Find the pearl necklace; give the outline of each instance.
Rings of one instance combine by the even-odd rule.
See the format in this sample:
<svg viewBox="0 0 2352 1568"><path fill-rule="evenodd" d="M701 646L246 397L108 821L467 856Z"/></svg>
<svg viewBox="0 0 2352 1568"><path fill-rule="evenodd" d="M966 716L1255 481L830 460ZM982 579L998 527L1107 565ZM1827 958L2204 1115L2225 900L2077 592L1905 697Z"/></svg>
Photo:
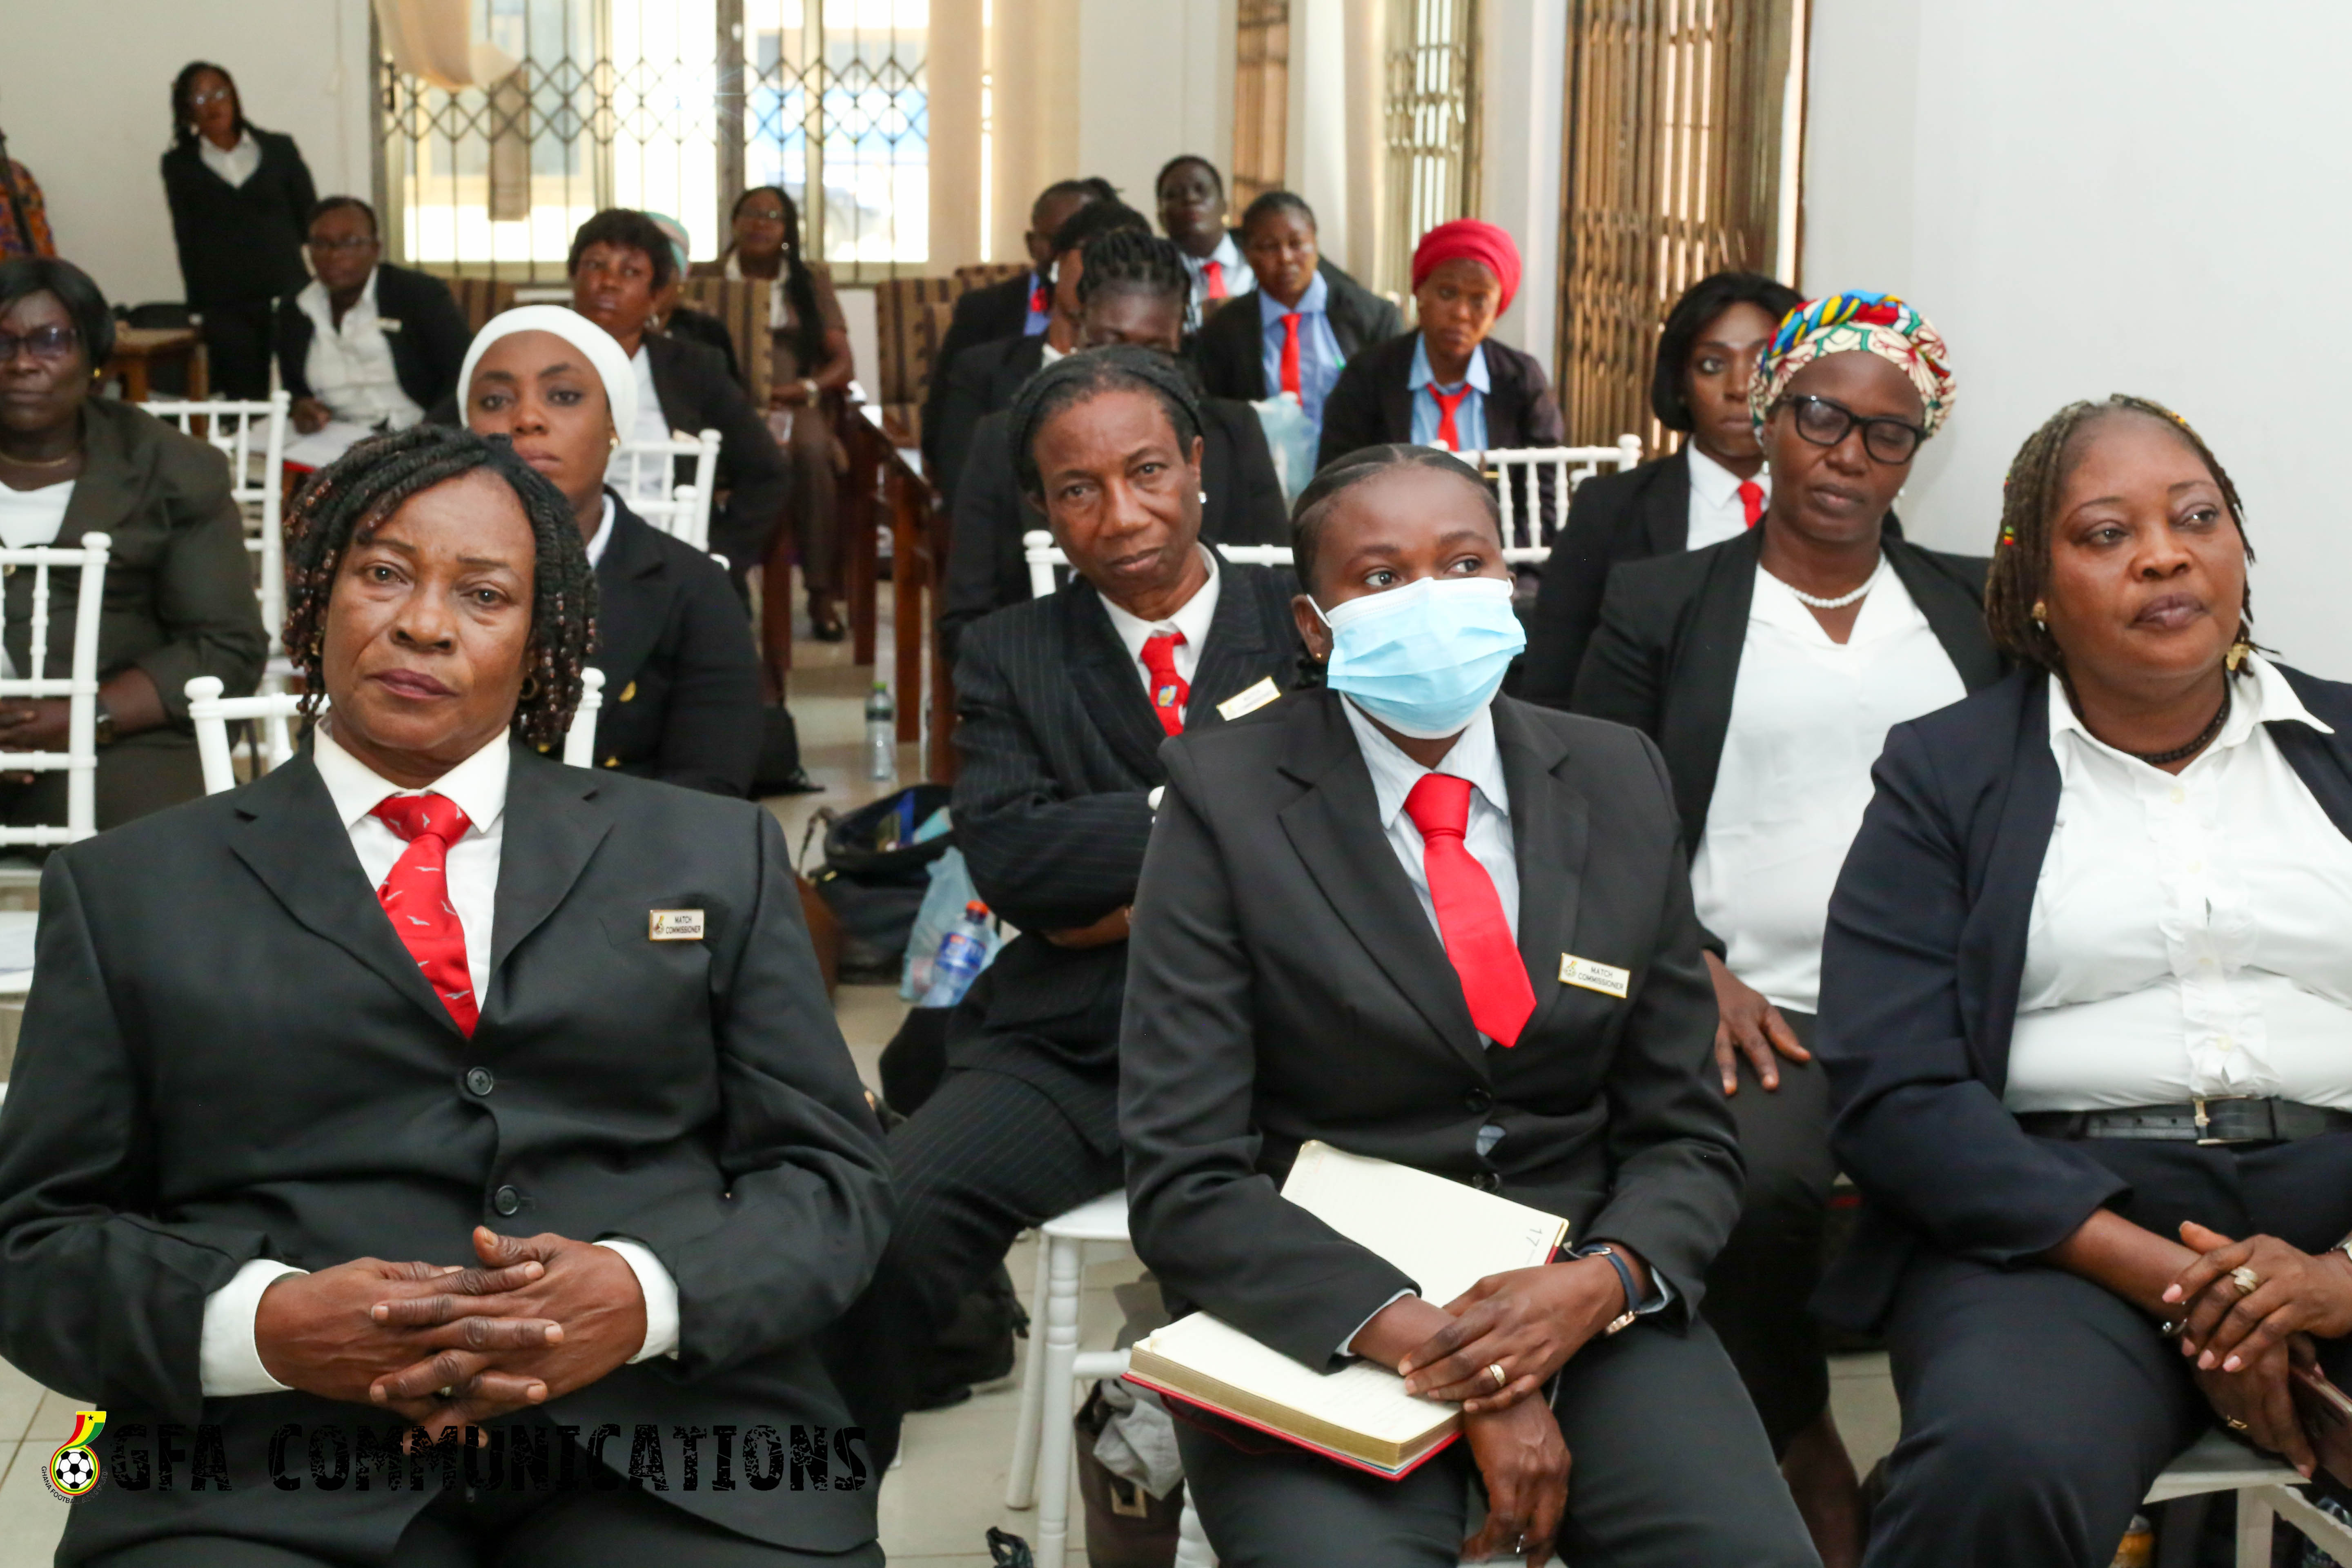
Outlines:
<svg viewBox="0 0 2352 1568"><path fill-rule="evenodd" d="M1864 598L1871 590L1884 568L1883 555L1879 564L1863 584L1847 594L1833 597L1817 596L1798 589L1775 574L1769 574L1801 603L1815 610L1836 610L1850 606Z"/></svg>

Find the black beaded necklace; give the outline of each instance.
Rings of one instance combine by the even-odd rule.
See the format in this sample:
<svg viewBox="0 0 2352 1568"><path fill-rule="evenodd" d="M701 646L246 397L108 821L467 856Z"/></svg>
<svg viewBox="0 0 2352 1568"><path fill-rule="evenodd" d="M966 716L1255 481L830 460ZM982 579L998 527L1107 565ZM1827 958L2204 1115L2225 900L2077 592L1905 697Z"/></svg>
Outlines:
<svg viewBox="0 0 2352 1568"><path fill-rule="evenodd" d="M2211 719L2189 742L2179 747L2157 752L2129 752L2136 758L2152 766L2162 767L2195 756L2216 738L2225 724L2231 710L2232 700L2229 682L2225 679L2223 699Z"/></svg>

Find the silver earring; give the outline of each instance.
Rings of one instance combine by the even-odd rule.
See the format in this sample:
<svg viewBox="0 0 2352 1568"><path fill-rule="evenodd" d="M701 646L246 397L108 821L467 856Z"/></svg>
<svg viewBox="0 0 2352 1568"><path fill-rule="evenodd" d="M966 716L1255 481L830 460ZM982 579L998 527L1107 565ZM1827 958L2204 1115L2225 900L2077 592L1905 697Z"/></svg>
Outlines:
<svg viewBox="0 0 2352 1568"><path fill-rule="evenodd" d="M1209 499L1204 488L1198 492L1198 497L1200 503L1205 506L1208 502Z"/></svg>

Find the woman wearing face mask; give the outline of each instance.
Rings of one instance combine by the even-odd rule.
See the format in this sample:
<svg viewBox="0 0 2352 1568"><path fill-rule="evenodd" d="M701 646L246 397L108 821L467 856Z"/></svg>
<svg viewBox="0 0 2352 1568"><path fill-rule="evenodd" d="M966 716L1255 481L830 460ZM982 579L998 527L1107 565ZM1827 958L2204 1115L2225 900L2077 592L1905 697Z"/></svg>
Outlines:
<svg viewBox="0 0 2352 1568"><path fill-rule="evenodd" d="M1298 629L1328 683L1162 749L1169 781L1139 888L1121 1044L1121 1121L1135 1246L1180 1310L1205 1310L1310 1367L1369 1357L1406 1373L1412 1390L1464 1403L1465 1441L1394 1482L1255 1439L1244 1451L1205 1414L1178 1432L1188 1481L1213 1544L1228 1563L1439 1565L1523 1546L1532 1565L1559 1550L1627 1567L1816 1563L1733 1368L1693 1307L1737 1209L1739 1163L1727 1109L1703 1069L1715 1017L1668 786L1654 746L1621 729L1495 697L1520 647L1494 500L1466 465L1428 449L1390 446L1327 469L1300 496L1296 517ZM1468 1183L1570 1219L1575 1249L1545 1265L1492 1277L1456 1302L1422 1300L1401 1271L1277 1195L1298 1144L1310 1137ZM1486 1525L1465 1544L1465 1479L1475 1468L1490 1500ZM1602 990L1561 982L1576 958L1610 967Z"/></svg>
<svg viewBox="0 0 2352 1568"><path fill-rule="evenodd" d="M1674 785L1720 1013L1714 1053L1722 1093L1730 1098L1748 1172L1741 1221L1711 1272L1707 1313L1741 1370L1827 1563L1852 1563L1859 1552L1859 1503L1853 1470L1829 1414L1827 1361L1806 1306L1816 1280L1829 1185L1827 1082L1810 1057L1828 896L1871 795L1870 772L1889 727L1958 700L2002 672L1982 621L1985 562L1920 550L1893 532L1890 510L1918 447L1948 416L1954 391L1943 341L1914 308L1890 297L1843 293L1811 302L1786 319L1757 366L1750 407L1775 481L1759 526L1704 550L1627 564L1613 573L1575 691L1575 710L1634 725L1657 741Z"/></svg>

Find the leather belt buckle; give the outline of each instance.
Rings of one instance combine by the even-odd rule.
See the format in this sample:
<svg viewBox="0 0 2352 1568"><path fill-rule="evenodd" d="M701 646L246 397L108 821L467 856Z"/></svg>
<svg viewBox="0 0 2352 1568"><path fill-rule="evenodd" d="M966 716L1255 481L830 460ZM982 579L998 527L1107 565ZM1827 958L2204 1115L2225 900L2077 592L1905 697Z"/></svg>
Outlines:
<svg viewBox="0 0 2352 1568"><path fill-rule="evenodd" d="M2216 1134L2209 1106L2262 1105L2266 1113L2260 1119L2267 1122L2275 1120L2267 1114L2268 1103L2264 1097L2246 1096L2191 1097L2199 1136L2196 1141L2199 1146L2226 1146L2242 1142L2269 1142L2276 1139L2275 1126L2266 1126L2258 1130L2242 1125L2233 1136ZM2225 1120L2236 1120L2224 1111Z"/></svg>

